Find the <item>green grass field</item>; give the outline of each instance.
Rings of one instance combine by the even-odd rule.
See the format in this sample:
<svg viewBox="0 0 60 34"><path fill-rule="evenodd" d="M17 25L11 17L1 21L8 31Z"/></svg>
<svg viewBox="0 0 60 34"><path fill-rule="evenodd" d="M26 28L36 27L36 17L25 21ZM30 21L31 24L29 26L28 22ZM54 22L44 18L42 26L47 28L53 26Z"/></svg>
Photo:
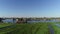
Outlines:
<svg viewBox="0 0 60 34"><path fill-rule="evenodd" d="M8 23L0 23L0 28L7 26L13 25L14 24Z"/></svg>
<svg viewBox="0 0 60 34"><path fill-rule="evenodd" d="M52 27L54 31L54 34L60 34L60 28L59 28L55 25L56 23L38 23L26 24L11 24L3 23L1 24L0 25L0 34L51 34L49 29L48 26L50 24L51 24Z"/></svg>
<svg viewBox="0 0 60 34"><path fill-rule="evenodd" d="M7 27L7 26L11 26L11 24L8 24L8 25L6 24L6 25L4 24L5 26L4 26L5 28L1 27L2 28L2 30L0 30L0 34L49 34L50 32L49 31L47 23L35 23L35 24L33 23L32 24L16 24L11 27ZM3 26L3 25L0 25L0 26ZM7 25L7 26L6 25ZM6 28L7 27L7 28Z"/></svg>
<svg viewBox="0 0 60 34"><path fill-rule="evenodd" d="M49 32L48 28L47 23L37 23L35 24L19 24L15 25L17 26L17 29L12 31L12 32L9 33L14 34L49 34Z"/></svg>
<svg viewBox="0 0 60 34"><path fill-rule="evenodd" d="M60 24L60 22L56 22L58 23L51 23L52 27L54 30L54 34L60 34L60 27L56 26L56 24Z"/></svg>

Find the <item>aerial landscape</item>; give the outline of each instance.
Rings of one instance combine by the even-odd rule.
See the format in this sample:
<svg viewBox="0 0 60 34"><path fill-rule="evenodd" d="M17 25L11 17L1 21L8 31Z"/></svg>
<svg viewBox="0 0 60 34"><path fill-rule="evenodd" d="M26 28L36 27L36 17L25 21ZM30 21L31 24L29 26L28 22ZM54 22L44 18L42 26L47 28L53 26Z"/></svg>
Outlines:
<svg viewBox="0 0 60 34"><path fill-rule="evenodd" d="M0 34L60 34L60 0L0 0Z"/></svg>

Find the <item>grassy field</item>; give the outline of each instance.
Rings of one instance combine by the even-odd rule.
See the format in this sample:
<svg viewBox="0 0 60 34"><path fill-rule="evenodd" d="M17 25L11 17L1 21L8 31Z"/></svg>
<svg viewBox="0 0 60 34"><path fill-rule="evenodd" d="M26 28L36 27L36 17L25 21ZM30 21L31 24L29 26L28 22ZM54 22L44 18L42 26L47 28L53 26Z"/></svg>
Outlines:
<svg viewBox="0 0 60 34"><path fill-rule="evenodd" d="M9 26L13 26L13 24L7 23L0 23L0 34L6 34L4 33L9 32L12 27Z"/></svg>
<svg viewBox="0 0 60 34"><path fill-rule="evenodd" d="M17 24L16 27L17 25L17 29L12 31L12 32L9 33L12 34L49 34L49 31L47 23L38 23L34 24Z"/></svg>
<svg viewBox="0 0 60 34"><path fill-rule="evenodd" d="M56 24L60 24L59 22L55 23L47 23L43 22L45 23L37 23L25 24L14 24L2 23L0 25L0 34L51 34L50 29L49 30L48 25L51 25L54 31L54 34L60 34L60 28L56 26Z"/></svg>
<svg viewBox="0 0 60 34"><path fill-rule="evenodd" d="M0 28L7 26L13 25L14 24L8 23L0 23Z"/></svg>
<svg viewBox="0 0 60 34"><path fill-rule="evenodd" d="M56 22L58 23L51 23L53 30L54 28L54 33L56 34L60 34L60 25L59 27L55 24L60 24L60 22Z"/></svg>
<svg viewBox="0 0 60 34"><path fill-rule="evenodd" d="M50 34L49 30L48 25L47 23L33 23L31 24L16 24L12 25L8 24L8 26L0 27L3 29L0 30L0 34ZM2 24L1 26L3 26ZM5 25L5 24L4 23L4 25Z"/></svg>

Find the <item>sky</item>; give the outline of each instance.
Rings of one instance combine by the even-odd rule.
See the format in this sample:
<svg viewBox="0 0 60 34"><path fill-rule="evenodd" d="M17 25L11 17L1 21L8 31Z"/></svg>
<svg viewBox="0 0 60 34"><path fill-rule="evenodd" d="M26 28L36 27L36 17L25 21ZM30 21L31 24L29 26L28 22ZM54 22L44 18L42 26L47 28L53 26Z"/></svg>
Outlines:
<svg viewBox="0 0 60 34"><path fill-rule="evenodd" d="M0 17L60 17L60 0L0 0Z"/></svg>

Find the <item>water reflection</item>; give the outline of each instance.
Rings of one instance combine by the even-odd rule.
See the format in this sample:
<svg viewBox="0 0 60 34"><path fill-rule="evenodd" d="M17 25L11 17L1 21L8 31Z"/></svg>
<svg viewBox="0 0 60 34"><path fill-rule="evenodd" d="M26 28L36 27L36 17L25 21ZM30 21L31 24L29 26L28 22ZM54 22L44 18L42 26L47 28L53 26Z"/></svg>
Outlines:
<svg viewBox="0 0 60 34"><path fill-rule="evenodd" d="M32 22L30 23L35 22L60 22L60 20L32 20L27 22Z"/></svg>
<svg viewBox="0 0 60 34"><path fill-rule="evenodd" d="M60 28L60 24L56 24L56 26Z"/></svg>

